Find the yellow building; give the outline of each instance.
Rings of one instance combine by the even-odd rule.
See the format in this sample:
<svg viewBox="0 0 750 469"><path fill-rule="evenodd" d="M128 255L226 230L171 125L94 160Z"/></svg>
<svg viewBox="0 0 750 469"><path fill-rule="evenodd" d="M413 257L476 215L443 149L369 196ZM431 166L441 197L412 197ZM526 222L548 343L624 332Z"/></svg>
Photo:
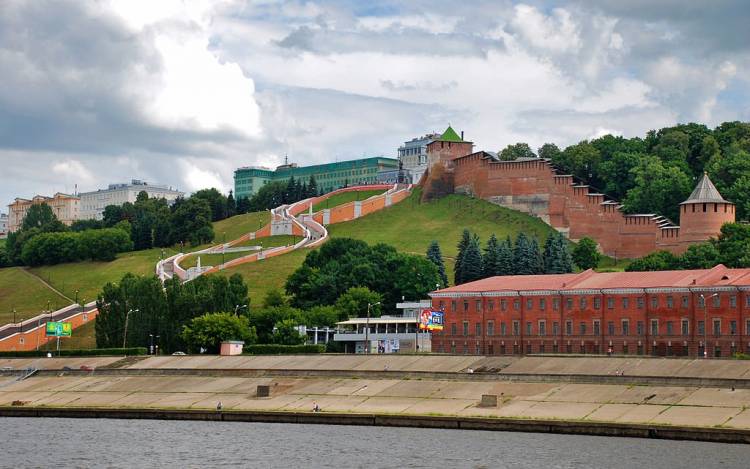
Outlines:
<svg viewBox="0 0 750 469"><path fill-rule="evenodd" d="M73 222L79 219L80 199L78 196L61 193L57 193L50 197L38 195L30 199L16 198L14 202L8 205L9 210L8 217L8 231L13 232L17 231L21 228L24 219L28 210L32 205L47 204L51 208L57 219L66 225L70 226Z"/></svg>

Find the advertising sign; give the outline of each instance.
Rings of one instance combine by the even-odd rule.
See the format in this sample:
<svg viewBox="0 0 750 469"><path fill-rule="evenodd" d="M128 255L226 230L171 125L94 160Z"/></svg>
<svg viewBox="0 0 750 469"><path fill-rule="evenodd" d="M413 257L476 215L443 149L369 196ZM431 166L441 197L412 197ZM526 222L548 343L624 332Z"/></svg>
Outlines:
<svg viewBox="0 0 750 469"><path fill-rule="evenodd" d="M437 331L441 331L443 329L443 325L444 313L440 311L432 311L428 309L424 309L421 313L420 318L420 324L419 326L421 330Z"/></svg>
<svg viewBox="0 0 750 469"><path fill-rule="evenodd" d="M46 336L57 337L68 337L72 335L72 324L69 322L46 322Z"/></svg>

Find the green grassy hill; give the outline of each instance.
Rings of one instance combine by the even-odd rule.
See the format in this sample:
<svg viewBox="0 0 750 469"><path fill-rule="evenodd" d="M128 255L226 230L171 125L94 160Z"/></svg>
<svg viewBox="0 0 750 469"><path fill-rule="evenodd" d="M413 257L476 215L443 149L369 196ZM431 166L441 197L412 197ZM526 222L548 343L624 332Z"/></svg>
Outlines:
<svg viewBox="0 0 750 469"><path fill-rule="evenodd" d="M37 278L21 267L13 267L0 269L0 324L12 323L14 318L13 310L16 309L16 320L18 321L36 316L49 307L53 309L59 308L69 304L70 302L45 285Z"/></svg>
<svg viewBox="0 0 750 469"><path fill-rule="evenodd" d="M385 190L364 190L362 191L346 192L335 195L317 204L313 205L313 212L317 212L324 209L333 207L354 201L361 201L373 196L381 194L385 192Z"/></svg>
<svg viewBox="0 0 750 469"><path fill-rule="evenodd" d="M522 231L542 242L554 230L539 219L477 199L455 194L430 203L420 203L421 192L418 188L411 196L396 205L354 221L328 226L331 237L349 237L363 240L369 243L384 243L392 245L400 251L424 255L431 241L436 240L440 243L449 277L452 282L452 270L458 242L465 227L479 235L483 244L492 233L502 239L509 235L513 238ZM304 250L254 263L244 264L225 271L226 275L238 272L244 275L249 286L252 304L259 304L268 290L283 288L286 278L300 265L309 250Z"/></svg>

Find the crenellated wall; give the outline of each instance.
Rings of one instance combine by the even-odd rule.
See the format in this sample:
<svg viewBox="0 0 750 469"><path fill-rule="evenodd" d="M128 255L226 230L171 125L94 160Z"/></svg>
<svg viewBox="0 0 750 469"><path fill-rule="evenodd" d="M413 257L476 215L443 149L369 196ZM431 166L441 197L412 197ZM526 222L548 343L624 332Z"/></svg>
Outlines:
<svg viewBox="0 0 750 469"><path fill-rule="evenodd" d="M589 237L597 241L603 253L618 258L634 258L643 256L656 250L665 249L675 253L681 253L690 245L716 235L722 223L734 220L734 207L730 204L718 204L714 214L714 207L709 207L707 213L691 217L688 228L676 226L664 217L652 214L638 214L630 215L623 213L618 202L606 199L604 195L592 192L588 186L575 183L572 176L558 174L548 161L543 159L533 159L521 161L496 161L489 158L485 152L477 152L453 160L453 168L455 192L476 196L496 204L537 216L573 240Z"/></svg>

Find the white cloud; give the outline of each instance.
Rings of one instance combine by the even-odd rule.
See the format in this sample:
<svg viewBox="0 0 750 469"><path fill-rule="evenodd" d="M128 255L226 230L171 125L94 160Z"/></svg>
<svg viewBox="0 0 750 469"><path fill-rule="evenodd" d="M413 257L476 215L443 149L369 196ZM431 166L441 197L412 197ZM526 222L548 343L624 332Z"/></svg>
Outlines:
<svg viewBox="0 0 750 469"><path fill-rule="evenodd" d="M581 48L582 42L577 24L573 20L569 11L561 8L554 9L551 15L546 16L533 6L521 4L515 7L515 15L511 22L511 24L523 39L527 41L534 47L555 52L574 52Z"/></svg>

